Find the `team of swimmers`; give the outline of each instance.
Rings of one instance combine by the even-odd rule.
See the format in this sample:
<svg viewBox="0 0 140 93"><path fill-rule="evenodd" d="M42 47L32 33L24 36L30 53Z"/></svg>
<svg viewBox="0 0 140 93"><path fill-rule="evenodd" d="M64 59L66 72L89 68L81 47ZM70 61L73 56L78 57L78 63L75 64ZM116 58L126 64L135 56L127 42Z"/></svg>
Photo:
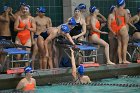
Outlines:
<svg viewBox="0 0 140 93"><path fill-rule="evenodd" d="M112 5L110 8L110 13L108 17L108 20L103 16L95 6L91 6L89 9L90 14L88 15L87 16L86 5L84 4L80 4L75 8L73 17L68 18L67 22L58 26L59 27L52 27L52 25L51 18L45 16L46 8L42 7L37 8L37 15L36 17L32 17L30 13L30 6L24 3L21 3L20 6L19 10L14 14L12 12L12 8L5 6L4 5L4 10L0 16L0 39L2 39L11 40L10 25L10 23L11 19L14 23L14 29L17 33L17 35L15 41L16 44L20 44L26 46L33 47L32 56L32 67L34 70L34 61L36 57L37 53L39 56L40 69L45 69L50 68L59 67L59 60L61 53L55 43L55 38L59 36L63 36L70 41L72 45L76 46L74 42L73 41L74 39L78 40L82 40L84 41L86 40L91 43L96 43L105 47L106 64L114 65L116 62L116 55L118 55L119 63L131 63L126 60L126 57L127 49L129 38L129 33L128 35L129 26L133 27L135 31L132 37L135 39L139 39L140 37L139 33L140 27L140 18L139 20L140 12L140 8L138 8L138 14L133 17L129 16L130 12L128 9L125 9L125 1L123 0L117 0L117 6ZM107 24L110 31L109 31L109 37L110 45L101 38L100 37L101 34L108 34L108 32L104 31L101 31L101 28L105 26ZM88 33L88 36L86 36L86 33ZM32 49L26 49L29 51ZM114 56L113 58L112 54L113 52ZM117 48L115 47L118 46Z"/></svg>
<svg viewBox="0 0 140 93"><path fill-rule="evenodd" d="M58 67L59 60L61 53L62 52L58 50L58 48L55 44L55 38L61 35L68 39L71 44L75 47L77 47L74 42L73 39L82 40L86 40L91 43L96 43L105 47L105 54L107 62L106 64L113 65L117 62L116 57L118 54L119 63L129 63L126 58L127 49L129 38L128 29L129 31L129 26L133 27L134 29L134 33L132 36L133 39L140 39L140 9L139 7L137 13L138 14L133 17L130 16L130 11L127 9L125 9L125 1L123 0L117 0L117 6L112 5L110 8L110 13L108 17L108 20L102 15L96 7L97 6L90 6L89 10L90 14L88 15L87 16L86 5L84 4L80 4L75 8L73 17L68 18L67 22L58 26L59 27L52 27L52 25L51 18L45 16L46 8L42 7L37 8L37 15L36 17L32 17L30 13L30 6L24 3L21 3L19 10L14 15L12 12L12 8L8 7L5 6L3 12L0 16L0 39L12 40L11 39L11 35L9 25L10 25L10 21L11 19L14 23L14 30L17 31L17 35L15 41L15 43L27 46L33 47L32 60L32 68L30 67L26 67L25 70L26 75L25 78L20 81L17 87L17 89L22 89L23 91L27 91L34 90L36 85L36 81L32 78L31 72L32 74L32 69L34 69L34 62L37 54L39 54L39 57L40 69L44 69ZM74 51L70 48L71 52L72 73L75 82L87 83L91 82L89 77L84 75L84 68L81 64L78 68L78 74L75 72L77 72L76 68L74 55ZM109 34L109 39L110 45L102 39L100 37L101 34ZM105 32L107 31L103 31L100 29L106 25L108 23L109 33ZM88 35L85 34L88 33ZM30 49L27 50L30 51Z"/></svg>
<svg viewBox="0 0 140 93"><path fill-rule="evenodd" d="M117 6L112 5L110 8L110 13L108 17L108 20L103 16L95 6L91 6L89 9L90 14L88 15L87 16L86 5L84 4L80 4L76 7L74 11L74 15L72 17L68 18L68 22L57 27L52 27L52 25L51 18L45 16L46 8L42 7L37 8L37 15L36 17L32 17L30 13L30 6L24 3L21 3L18 11L14 14L12 12L12 8L5 6L4 5L4 10L0 16L0 39L2 39L11 40L10 25L10 23L11 19L14 23L14 29L17 33L16 40L15 38L15 43L31 47L32 46L33 47L32 56L32 67L34 70L34 61L36 57L37 53L39 56L40 69L45 69L50 68L59 67L59 60L61 53L58 48L55 44L55 38L59 36L63 36L70 41L72 45L76 47L74 41L73 43L73 39L82 40L86 40L91 43L96 43L105 47L105 54L107 62L106 64L109 64L114 65L116 62L116 57L118 54L119 63L131 63L126 60L126 55L129 38L128 29L129 31L129 26L132 26L135 30L135 31L132 37L135 39L139 39L140 37L139 33L140 27L140 23L139 19L140 13L140 8L138 8L138 14L133 17L129 16L130 12L128 9L125 9L125 1L123 0L117 0ZM109 31L109 37L110 45L101 38L100 39L100 34L108 34L108 32L104 31L101 31L101 28L105 26L107 24L110 31ZM88 33L88 36L86 36L86 33ZM29 51L32 49L26 49ZM113 52L114 56L111 56Z"/></svg>

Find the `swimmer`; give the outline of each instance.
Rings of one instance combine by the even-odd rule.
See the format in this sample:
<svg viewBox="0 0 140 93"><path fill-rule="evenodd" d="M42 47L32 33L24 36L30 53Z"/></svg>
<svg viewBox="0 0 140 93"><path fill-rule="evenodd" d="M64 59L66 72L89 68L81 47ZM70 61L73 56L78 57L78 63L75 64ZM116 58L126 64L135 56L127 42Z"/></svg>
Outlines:
<svg viewBox="0 0 140 93"><path fill-rule="evenodd" d="M100 24L100 23L97 18L98 15L100 14L98 9L94 6L91 6L89 10L91 14L91 21L90 19L91 24L90 22L91 29L89 37L90 42L93 43L91 42L96 43L105 47L105 54L108 66L109 65L113 65L115 64L111 62L109 56L109 44L102 39L100 38L100 34L107 34L109 33L100 30L101 25Z"/></svg>
<svg viewBox="0 0 140 93"><path fill-rule="evenodd" d="M36 31L34 35L34 42L33 47L32 62L32 67L34 70L34 61L36 56L38 52L37 41L38 35L41 35L39 34L43 32L47 29L45 28L52 27L52 23L50 18L46 16L45 15L46 11L45 7L39 7L38 9L37 7L37 12L38 12L36 17L35 18L36 27ZM40 56L39 61L40 59L40 68L41 70L44 62L42 61L47 61L47 60L45 57L44 59L39 55ZM49 51L52 50L52 44L51 42L48 46L49 50L48 48ZM48 61L52 61L52 54L50 54L50 57ZM53 62L48 62L51 63ZM50 51L49 53L51 53Z"/></svg>
<svg viewBox="0 0 140 93"><path fill-rule="evenodd" d="M109 32L109 36L108 34L109 38L109 40L110 48L109 46L110 50L109 48L110 52L110 57L111 61L114 61L112 62L117 63L117 45L118 47L117 42L117 36L118 32L117 25L115 17L115 14L116 6L112 5L110 8L110 13L108 17L108 27L110 31Z"/></svg>
<svg viewBox="0 0 140 93"><path fill-rule="evenodd" d="M20 90L24 92L25 93L35 93L36 84L36 80L33 78L32 77L33 71L31 67L28 66L24 68L25 74L25 78L24 78L21 80L20 81L17 86L16 89L16 90Z"/></svg>
<svg viewBox="0 0 140 93"><path fill-rule="evenodd" d="M71 44L75 46L75 44L72 39L70 35L69 34L70 30L76 25L76 22L74 18L73 17L69 19L68 22L68 23L60 25L61 26L55 27L50 27L46 29L46 31L41 33L38 37L37 42L39 50L39 52L40 52L42 57L49 57L50 55L49 54L51 53L48 53L48 43L52 42L52 40L56 37L61 35L65 37L67 38L65 39L68 39L71 43ZM45 64L42 66L44 66L43 69L46 69L47 65L47 63L43 63ZM52 63L48 63L49 64L51 64L49 68L52 69L53 67ZM50 52L52 52L51 50Z"/></svg>
<svg viewBox="0 0 140 93"><path fill-rule="evenodd" d="M128 20L128 15L125 9L124 10L125 6L125 1L123 0L117 0L117 4L118 8L116 10L116 14L115 12L116 16L116 20L118 27L117 26L118 30L118 34L117 38L118 42L118 52L119 64L124 63L129 64L127 63L131 63L127 61L126 57L127 49L129 38L128 30L127 26Z"/></svg>
<svg viewBox="0 0 140 93"><path fill-rule="evenodd" d="M84 68L81 64L78 68L77 67L78 73L77 75L76 68L76 67L74 55L74 50L73 52L72 48L70 48L71 52L71 56L72 70L72 75L74 79L74 83L81 83L82 84L91 83L90 78L86 75L84 75Z"/></svg>

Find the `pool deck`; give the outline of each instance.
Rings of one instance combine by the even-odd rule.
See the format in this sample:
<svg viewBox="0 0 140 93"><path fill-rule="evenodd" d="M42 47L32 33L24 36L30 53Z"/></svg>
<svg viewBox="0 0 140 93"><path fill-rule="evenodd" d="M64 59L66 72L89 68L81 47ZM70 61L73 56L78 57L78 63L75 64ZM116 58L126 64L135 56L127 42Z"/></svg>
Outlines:
<svg viewBox="0 0 140 93"><path fill-rule="evenodd" d="M102 65L98 67L93 67L85 68L85 74L89 76L92 79L90 80L94 80L106 78L116 77L120 75L140 75L140 64L138 63L133 63L129 64L125 64L109 65ZM66 82L72 81L71 68L54 68L56 69L47 70L49 69L45 70L35 70L35 72L33 76L36 79L38 87L39 86L43 86L49 83L53 83ZM24 73L21 75L11 74L7 75L9 74L0 74L0 90L7 89L14 89L18 83L21 78L22 78L26 75Z"/></svg>

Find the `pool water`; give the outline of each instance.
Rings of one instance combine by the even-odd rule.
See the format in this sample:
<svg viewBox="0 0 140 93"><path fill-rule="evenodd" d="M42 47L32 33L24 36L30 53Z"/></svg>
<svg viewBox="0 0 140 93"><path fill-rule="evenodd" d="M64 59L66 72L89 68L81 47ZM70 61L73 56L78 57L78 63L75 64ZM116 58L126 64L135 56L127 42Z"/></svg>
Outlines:
<svg viewBox="0 0 140 93"><path fill-rule="evenodd" d="M99 86L83 85L78 85L72 86L68 85L64 86L66 85L57 85L53 86L43 86L37 87L36 92L37 93L140 93L140 86L139 88L137 87L127 87L111 86ZM120 77L120 78L103 79L99 81L97 81L95 82L102 83L118 84L140 84L140 77L126 77L128 78L124 77Z"/></svg>
<svg viewBox="0 0 140 93"><path fill-rule="evenodd" d="M44 86L37 86L35 93L140 93L140 86L138 87L130 87L114 86L105 85L99 86L93 86L92 84L90 85L72 85L74 86L70 85L58 85L46 86L48 85ZM134 77L120 76L117 78L103 79L99 81L94 81L95 83L114 84L136 84L140 85L140 76ZM16 92L9 92L13 90L3 90L5 91L0 91L0 93L18 93Z"/></svg>

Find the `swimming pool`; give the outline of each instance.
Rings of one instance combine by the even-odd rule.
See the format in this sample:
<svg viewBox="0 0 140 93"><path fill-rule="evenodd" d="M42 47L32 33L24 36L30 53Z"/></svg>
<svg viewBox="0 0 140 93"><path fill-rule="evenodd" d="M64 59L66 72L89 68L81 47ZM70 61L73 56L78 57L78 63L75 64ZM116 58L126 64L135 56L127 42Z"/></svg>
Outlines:
<svg viewBox="0 0 140 93"><path fill-rule="evenodd" d="M140 93L140 87L124 87L116 86L104 85L100 86L99 84L99 86L85 85L78 85L72 86L68 85L64 86L66 85L57 85L53 86L45 86L37 87L36 93ZM140 76L135 77L131 77L121 76L119 78L103 79L99 81L96 81L96 83L101 83L108 84L106 83L113 84L140 84Z"/></svg>
<svg viewBox="0 0 140 93"><path fill-rule="evenodd" d="M75 86L69 85L57 85L47 86L49 85L45 86L37 86L36 92L34 93L140 93L140 86L139 87L127 86L128 87L119 86L121 83L121 85L126 84L124 85L129 84L127 85L133 84L140 85L140 80L140 76L129 76L129 77L125 75L121 76L117 77L119 78L115 78L103 79L98 81L94 81L94 83L101 84L99 85L96 86L91 84L87 85L73 85ZM8 92L12 90L6 90L4 91L0 91L0 93L16 93L14 92ZM107 84L111 84L109 85L102 85L102 84ZM115 85L114 87L113 84L115 84ZM118 86L115 86L117 85L118 83Z"/></svg>

